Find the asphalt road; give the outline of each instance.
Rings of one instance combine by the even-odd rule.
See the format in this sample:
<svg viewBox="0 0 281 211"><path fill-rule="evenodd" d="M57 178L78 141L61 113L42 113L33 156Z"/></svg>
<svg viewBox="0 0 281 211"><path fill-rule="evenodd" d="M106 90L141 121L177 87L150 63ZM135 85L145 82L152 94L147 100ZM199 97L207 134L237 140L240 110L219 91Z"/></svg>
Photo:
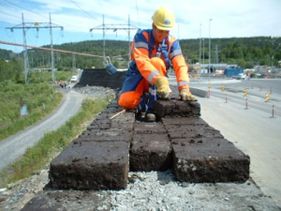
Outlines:
<svg viewBox="0 0 281 211"><path fill-rule="evenodd" d="M280 114L281 100L281 80L255 80L249 85L249 81L235 82L235 84L227 83L226 87L229 88L223 94L219 88L222 83L212 83L210 98L198 98L201 108L201 117L205 120L213 127L217 129L230 141L243 151L250 156L251 162L250 171L250 175L265 194L272 197L277 204L281 207L281 185L280 181L281 169L281 157L280 153L281 149L281 118ZM249 106L247 110L245 106L245 100L242 95L242 91L246 85L250 87L249 97ZM272 87L272 96L275 98L267 103L264 102L264 94L262 90L268 90ZM273 103L278 110L275 111L275 115L272 119L271 106ZM208 86L200 84L201 88L208 90ZM228 100L226 104L225 97L226 92L228 96Z"/></svg>
<svg viewBox="0 0 281 211"><path fill-rule="evenodd" d="M0 170L6 166L14 161L19 157L24 154L27 148L31 147L35 144L47 133L57 129L61 126L68 120L80 109L83 98L84 97L80 94L72 90L66 93L62 104L57 111L50 116L44 120L35 125L20 132L0 142Z"/></svg>

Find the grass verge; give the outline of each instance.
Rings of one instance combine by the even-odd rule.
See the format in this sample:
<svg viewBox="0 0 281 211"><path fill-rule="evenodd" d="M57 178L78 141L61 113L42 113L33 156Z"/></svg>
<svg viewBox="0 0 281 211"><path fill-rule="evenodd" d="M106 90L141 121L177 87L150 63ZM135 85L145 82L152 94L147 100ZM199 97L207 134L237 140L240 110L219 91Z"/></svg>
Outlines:
<svg viewBox="0 0 281 211"><path fill-rule="evenodd" d="M16 133L37 122L55 110L61 102L63 96L50 84L45 82L32 84L18 84L11 81L0 82L0 99L1 97L0 105L0 141ZM22 105L26 105L28 115L20 116L20 109Z"/></svg>
<svg viewBox="0 0 281 211"><path fill-rule="evenodd" d="M6 186L8 184L30 176L35 172L43 168L50 160L56 153L60 151L66 146L79 134L87 127L87 123L91 120L101 111L105 108L109 101L108 99L102 99L96 100L86 99L83 103L81 108L79 112L69 120L65 124L55 131L48 133L33 147L28 149L22 157L9 166L4 169L0 172L0 187Z"/></svg>

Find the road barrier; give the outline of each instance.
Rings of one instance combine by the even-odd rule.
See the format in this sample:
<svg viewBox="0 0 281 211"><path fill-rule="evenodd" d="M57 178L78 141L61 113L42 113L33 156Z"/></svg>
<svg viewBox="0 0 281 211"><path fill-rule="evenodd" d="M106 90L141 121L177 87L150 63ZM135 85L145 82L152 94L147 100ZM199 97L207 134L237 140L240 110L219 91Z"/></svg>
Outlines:
<svg viewBox="0 0 281 211"><path fill-rule="evenodd" d="M248 108L248 98L246 96L245 101L245 110L249 109Z"/></svg>
<svg viewBox="0 0 281 211"><path fill-rule="evenodd" d="M246 97L248 96L249 92L249 88L244 88L243 91L243 96Z"/></svg>
<svg viewBox="0 0 281 211"><path fill-rule="evenodd" d="M275 107L273 103L272 108L272 116L270 117L274 118L275 114Z"/></svg>
<svg viewBox="0 0 281 211"><path fill-rule="evenodd" d="M269 102L269 101L271 98L271 91L269 91L269 92L265 94L264 98L264 102Z"/></svg>
<svg viewBox="0 0 281 211"><path fill-rule="evenodd" d="M211 83L209 81L208 86L208 98L210 98L211 92Z"/></svg>

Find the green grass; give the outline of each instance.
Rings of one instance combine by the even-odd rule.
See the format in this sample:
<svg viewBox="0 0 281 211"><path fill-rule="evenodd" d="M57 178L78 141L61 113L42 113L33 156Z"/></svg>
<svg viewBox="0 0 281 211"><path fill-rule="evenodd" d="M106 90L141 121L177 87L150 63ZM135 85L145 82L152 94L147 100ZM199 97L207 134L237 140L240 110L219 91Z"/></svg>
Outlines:
<svg viewBox="0 0 281 211"><path fill-rule="evenodd" d="M0 141L35 123L43 118L49 114L58 106L62 99L62 94L56 91L56 90L52 83L52 73L47 71L43 72L31 72L28 78L29 84L17 83L13 81L8 80L0 82ZM72 71L56 71L56 79L59 80L68 81L73 73ZM20 109L23 104L27 104L28 114L27 116L20 116Z"/></svg>
<svg viewBox="0 0 281 211"><path fill-rule="evenodd" d="M46 82L35 83L29 84L23 84L17 83L10 81L4 81L0 83L0 141L7 137L14 134L19 131L35 123L53 111L60 103L62 99L62 94L56 91L54 87L50 84ZM20 108L24 103L27 107L28 111L28 115L24 116L20 116Z"/></svg>
<svg viewBox="0 0 281 211"><path fill-rule="evenodd" d="M36 145L31 148L29 148L21 158L9 166L4 169L0 174L0 187L16 181L27 177L31 175L35 172L43 168L50 160L56 153L60 151L74 139L79 134L86 128L88 122L94 118L96 114L103 110L105 108L109 101L108 99L104 99L96 100L87 99L83 103L80 111L73 117L57 130L53 132L47 133Z"/></svg>

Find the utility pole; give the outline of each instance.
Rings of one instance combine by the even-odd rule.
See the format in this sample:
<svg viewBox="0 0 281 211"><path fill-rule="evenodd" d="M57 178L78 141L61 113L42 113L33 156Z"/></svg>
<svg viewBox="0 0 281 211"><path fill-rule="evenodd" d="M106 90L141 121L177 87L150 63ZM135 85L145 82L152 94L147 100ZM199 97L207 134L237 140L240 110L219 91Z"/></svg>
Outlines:
<svg viewBox="0 0 281 211"><path fill-rule="evenodd" d="M75 54L72 54L72 69L74 74L75 74L76 66L76 58Z"/></svg>
<svg viewBox="0 0 281 211"><path fill-rule="evenodd" d="M51 48L51 62L52 78L53 83L55 80L55 74L54 61L54 57L53 44L53 40L52 27L53 29L51 19L51 15L49 12L49 22L50 36L50 40L51 44L50 42Z"/></svg>
<svg viewBox="0 0 281 211"><path fill-rule="evenodd" d="M24 15L22 12L22 26L23 34L24 50L23 54L24 56L24 74L25 84L27 84L27 78L29 71L29 64L27 50L26 43L27 45L26 38L26 29L24 19Z"/></svg>
<svg viewBox="0 0 281 211"><path fill-rule="evenodd" d="M128 23L126 24L105 24L104 19L104 14L103 17L103 21L102 25L100 25L92 28L91 27L89 31L91 32L95 30L102 30L103 32L103 52L104 60L106 60L105 49L105 31L109 30L113 30L111 31L115 32L119 30L123 30L128 31L128 35L129 49L129 61L130 59L130 31L138 29L137 27L131 26L130 21L130 16L128 16Z"/></svg>
<svg viewBox="0 0 281 211"><path fill-rule="evenodd" d="M131 42L130 30L128 30L128 46L129 44L128 48L129 47L128 55L128 59L130 62L131 54L131 47L130 40ZM132 27L131 26L130 21L130 15L128 15L128 28Z"/></svg>
<svg viewBox="0 0 281 211"><path fill-rule="evenodd" d="M209 63L208 68L209 78L210 80L210 75L211 71L210 67L211 61L211 23L212 19L210 17L209 22Z"/></svg>
<svg viewBox="0 0 281 211"><path fill-rule="evenodd" d="M26 84L28 80L27 79L29 71L29 66L27 50L26 34L26 30L31 29L35 29L38 31L42 28L49 28L50 30L50 41L51 49L54 49L53 48L53 38L52 29L55 28L59 28L62 30L63 30L63 26L59 26L52 23L51 20L51 15L49 12L49 22L25 22L24 19L24 15L22 12L22 24L17 25L12 27L7 27L7 29L9 29L13 32L14 29L22 29L23 31L24 52L24 68L25 82ZM52 80L55 81L55 77L54 58L54 54L53 50L51 50L51 62L52 76Z"/></svg>
<svg viewBox="0 0 281 211"><path fill-rule="evenodd" d="M199 37L199 60L198 61L200 65L201 63L202 54L201 49L202 42L201 33L201 22L200 24Z"/></svg>
<svg viewBox="0 0 281 211"><path fill-rule="evenodd" d="M22 24L16 25L18 26L10 27L6 27L6 28L11 30L12 33L14 30L15 29L22 29L23 35L23 48L24 50L23 49L24 65L24 76L25 84L27 84L27 79L29 71L29 64L27 50L26 34L26 30L29 28L26 26L26 24L24 20L24 15L22 12Z"/></svg>
<svg viewBox="0 0 281 211"><path fill-rule="evenodd" d="M204 66L205 62L205 50L204 37L202 39L202 52L203 60L202 58L203 62L202 62Z"/></svg>
<svg viewBox="0 0 281 211"><path fill-rule="evenodd" d="M218 49L218 45L216 43L216 49L215 47L216 51L216 64L220 63L219 62Z"/></svg>

